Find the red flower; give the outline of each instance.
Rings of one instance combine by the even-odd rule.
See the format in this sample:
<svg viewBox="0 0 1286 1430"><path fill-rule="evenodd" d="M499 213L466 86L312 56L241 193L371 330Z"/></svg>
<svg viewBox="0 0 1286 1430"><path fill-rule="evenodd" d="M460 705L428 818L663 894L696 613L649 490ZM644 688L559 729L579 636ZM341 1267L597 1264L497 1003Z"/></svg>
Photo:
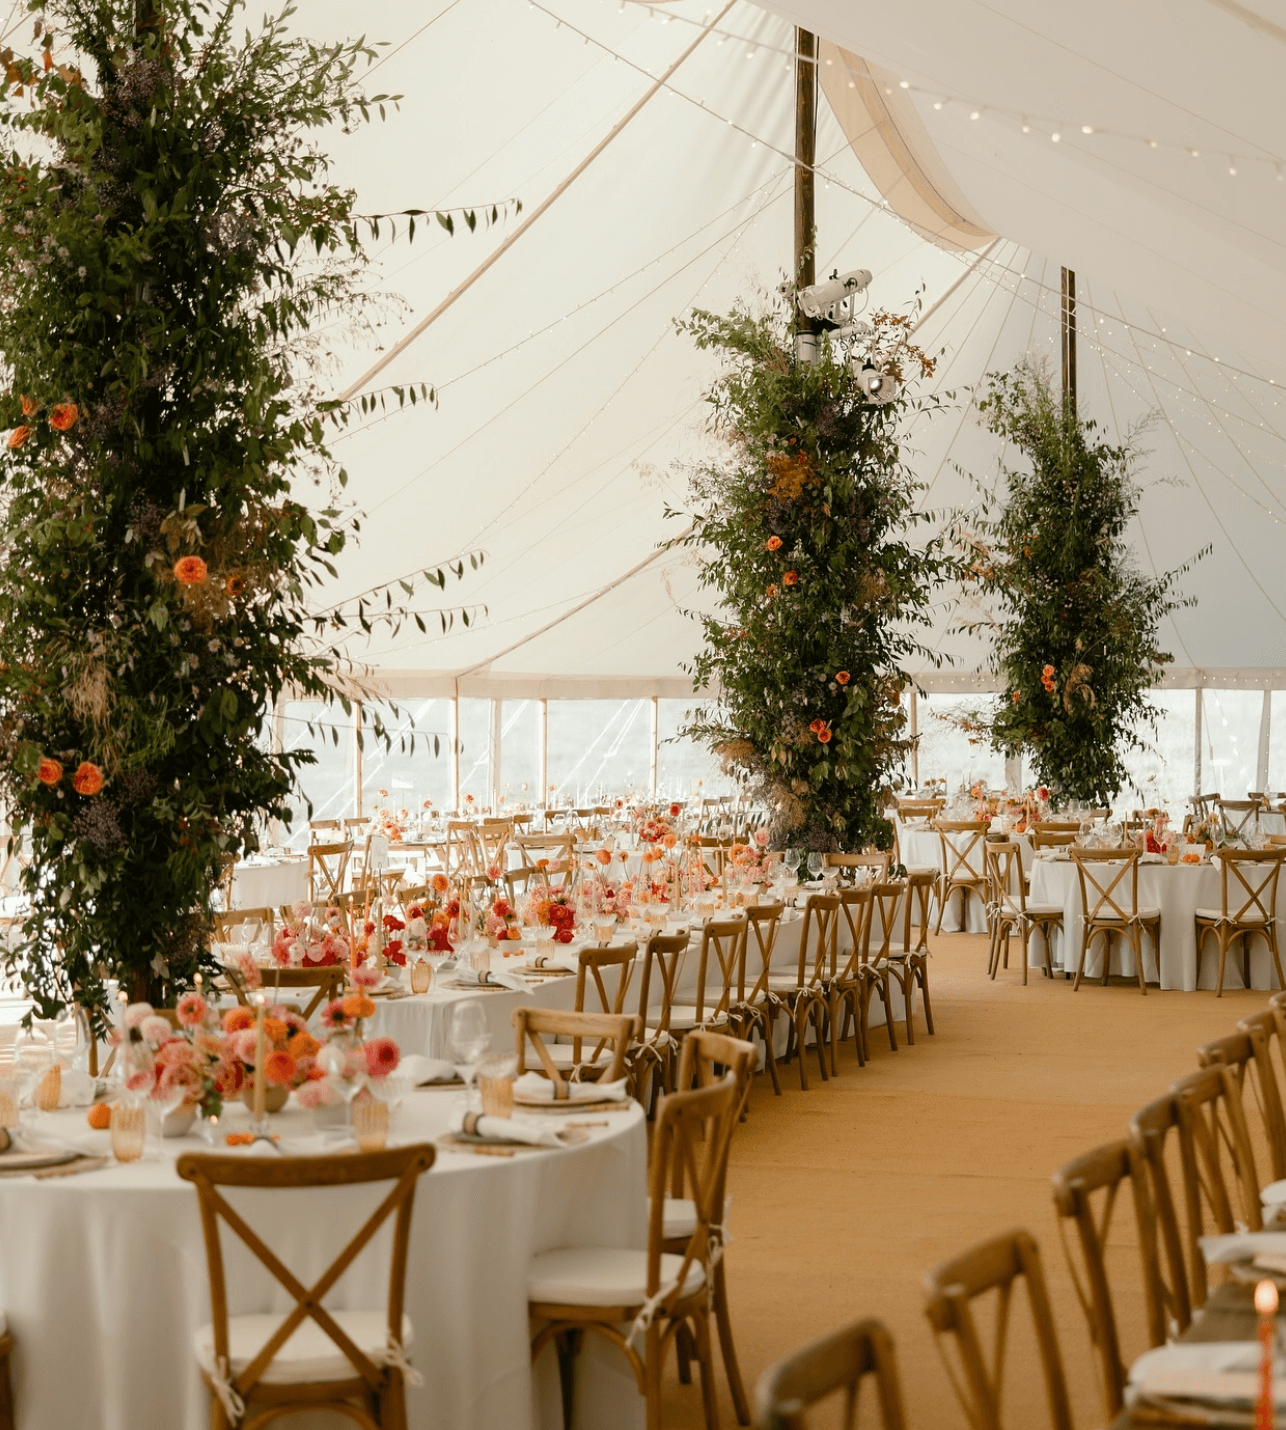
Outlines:
<svg viewBox="0 0 1286 1430"><path fill-rule="evenodd" d="M67 402L56 405L51 411L49 418L50 425L60 432L68 431L77 422L79 414L77 406L73 403Z"/></svg>
<svg viewBox="0 0 1286 1430"><path fill-rule="evenodd" d="M669 808L670 817L677 818L681 813L681 806L677 803L672 803Z"/></svg>
<svg viewBox="0 0 1286 1430"><path fill-rule="evenodd" d="M783 545L780 537L773 535L767 540L767 550L776 552Z"/></svg>
<svg viewBox="0 0 1286 1430"><path fill-rule="evenodd" d="M383 927L386 931L403 931L405 927L405 923L392 914L385 914L382 921Z"/></svg>
<svg viewBox="0 0 1286 1430"><path fill-rule="evenodd" d="M1047 664L1043 667L1042 674L1042 678L1049 679L1053 677L1055 673L1055 667L1051 664Z"/></svg>
<svg viewBox="0 0 1286 1430"><path fill-rule="evenodd" d="M554 934L554 941L559 943L566 944L571 943L573 936L573 930L569 927L560 929Z"/></svg>
<svg viewBox="0 0 1286 1430"><path fill-rule="evenodd" d="M41 760L37 775L38 780L46 785L53 786L59 783L63 775L63 766L57 761L47 757Z"/></svg>
<svg viewBox="0 0 1286 1430"><path fill-rule="evenodd" d="M384 953L386 960L401 966L406 966L406 958L402 940L392 940L385 946Z"/></svg>
<svg viewBox="0 0 1286 1430"><path fill-rule="evenodd" d="M810 731L815 733L825 727L825 721L819 718L812 721L809 726Z"/></svg>
<svg viewBox="0 0 1286 1430"><path fill-rule="evenodd" d="M87 761L81 763L73 776L72 782L74 790L81 795L90 796L96 795L102 790L104 782L101 770L95 765Z"/></svg>
<svg viewBox="0 0 1286 1430"><path fill-rule="evenodd" d="M824 727L817 732L817 737L822 744L829 743L832 737L832 731L828 728Z"/></svg>
<svg viewBox="0 0 1286 1430"><path fill-rule="evenodd" d="M231 575L226 578L225 585L225 591L228 596L235 598L240 596L244 593L245 585L243 578L236 575Z"/></svg>
<svg viewBox="0 0 1286 1430"><path fill-rule="evenodd" d="M850 672L843 670L836 673L835 679L838 684L842 686L847 685L851 679Z"/></svg>
<svg viewBox="0 0 1286 1430"><path fill-rule="evenodd" d="M798 573L792 570L785 573L783 577L783 584L788 587L796 585L798 581Z"/></svg>
<svg viewBox="0 0 1286 1430"><path fill-rule="evenodd" d="M1014 703L1018 703L1021 697L1019 691L1013 691L1012 694L1012 699Z"/></svg>
<svg viewBox="0 0 1286 1430"><path fill-rule="evenodd" d="M183 585L193 586L202 584L206 581L208 574L208 569L204 560L194 554L180 558L172 570L176 580Z"/></svg>
<svg viewBox="0 0 1286 1430"><path fill-rule="evenodd" d="M400 1051L396 1042L386 1037L378 1037L369 1040L363 1045L367 1066L368 1075L373 1078L381 1078L395 1071L400 1061Z"/></svg>

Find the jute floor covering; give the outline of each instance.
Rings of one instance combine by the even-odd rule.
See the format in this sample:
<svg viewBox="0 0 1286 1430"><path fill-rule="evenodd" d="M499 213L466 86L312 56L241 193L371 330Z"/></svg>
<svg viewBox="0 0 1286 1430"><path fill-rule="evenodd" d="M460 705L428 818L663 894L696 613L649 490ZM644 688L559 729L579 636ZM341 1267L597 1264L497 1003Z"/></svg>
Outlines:
<svg viewBox="0 0 1286 1430"><path fill-rule="evenodd" d="M849 1043L838 1077L823 1085L812 1062L809 1092L801 1092L793 1064L783 1075L783 1096L774 1098L767 1076L756 1077L748 1120L739 1128L731 1159L728 1277L738 1351L752 1403L758 1374L785 1352L852 1319L876 1315L895 1337L911 1430L965 1425L923 1313L922 1274L976 1241L1017 1226L1030 1230L1041 1244L1078 1428L1103 1424L1096 1373L1050 1202L1050 1174L1072 1156L1125 1134L1130 1113L1196 1066L1197 1044L1233 1030L1237 1018L1266 1006L1267 993L1140 992L1124 982L1081 987L1034 973L1024 989L1016 967L988 981L986 938L944 934L935 940L930 974L937 1034L930 1039L918 1017L916 1045L891 1052L883 1029L872 1030L873 1060L859 1070ZM1017 1297L1005 1420L1015 1429L1049 1424L1039 1371L1026 1328L1026 1303ZM1126 1362L1144 1349L1132 1211L1114 1218L1112 1261ZM702 1424L698 1387L681 1387L670 1359L664 1424L682 1430ZM722 1424L736 1425L726 1387L720 1384ZM875 1423L866 1404L862 1424Z"/></svg>

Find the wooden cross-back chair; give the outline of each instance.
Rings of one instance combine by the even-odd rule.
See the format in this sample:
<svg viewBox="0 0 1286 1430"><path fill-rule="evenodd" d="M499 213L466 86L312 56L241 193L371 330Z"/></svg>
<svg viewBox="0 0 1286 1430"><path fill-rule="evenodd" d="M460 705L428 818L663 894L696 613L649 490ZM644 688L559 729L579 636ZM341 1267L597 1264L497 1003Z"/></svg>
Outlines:
<svg viewBox="0 0 1286 1430"><path fill-rule="evenodd" d="M676 1341L694 1353L700 1368L703 1406L707 1428L719 1424L709 1320L713 1271L720 1256L726 1160L743 1093L731 1072L718 1082L665 1096L658 1106L649 1171L650 1202L647 1251L579 1247L547 1251L532 1258L528 1273L529 1314L533 1321L545 1323L532 1340L533 1362L552 1341L559 1354L565 1425L573 1425L574 1356L584 1333L599 1334L620 1349L629 1362L644 1400L646 1430L661 1430L664 1362ZM665 1201L677 1183L692 1206L691 1230L680 1253L665 1252Z"/></svg>
<svg viewBox="0 0 1286 1430"><path fill-rule="evenodd" d="M808 1430L808 1410L835 1394L844 1393L840 1430L857 1430L860 1392L865 1379L874 1378L879 1405L881 1430L906 1430L906 1419L893 1340L884 1325L876 1320L863 1320L805 1345L768 1368L758 1382L754 1430Z"/></svg>
<svg viewBox="0 0 1286 1430"><path fill-rule="evenodd" d="M1221 849L1218 855L1220 878L1220 908L1198 907L1195 912L1198 948L1198 973L1207 935L1214 934L1219 959L1216 996L1222 996L1226 960L1229 951L1240 939L1242 946L1242 970L1244 987L1251 988L1250 943L1255 936L1263 938L1272 958L1279 986L1286 988L1279 953L1276 926L1276 903L1278 883L1286 848L1272 847L1258 850Z"/></svg>
<svg viewBox="0 0 1286 1430"><path fill-rule="evenodd" d="M275 996L279 990L314 990L311 998L300 1010L300 1016L307 1022L320 1007L341 996L346 981L348 970L345 964L311 967L294 967L265 969L262 974L264 991L273 995L273 1001L279 1001ZM238 987L236 991L239 1002L248 1003Z"/></svg>
<svg viewBox="0 0 1286 1430"><path fill-rule="evenodd" d="M1149 933L1159 961L1161 910L1156 907L1139 908L1138 900L1138 873L1140 852L1137 848L1105 849L1083 849L1074 847L1068 850L1077 870L1083 913L1081 942L1073 991L1079 990L1093 938L1101 934L1104 939L1103 985L1107 985L1111 969L1112 935L1119 934L1127 938L1134 955L1136 974L1141 994L1146 995L1146 977L1143 955L1143 934Z"/></svg>
<svg viewBox="0 0 1286 1430"><path fill-rule="evenodd" d="M1003 1388L1010 1313L1016 1281L1025 1282L1043 1373L1052 1430L1073 1430L1066 1380L1037 1244L1027 1231L1012 1231L980 1244L931 1270L925 1278L926 1312L949 1378L973 1430L1001 1430ZM990 1358L984 1350L971 1305L979 1297L993 1290L997 1292L995 1335ZM943 1340L950 1336L957 1349L955 1365Z"/></svg>
<svg viewBox="0 0 1286 1430"><path fill-rule="evenodd" d="M1179 1101L1171 1092L1135 1111L1129 1123L1130 1139L1144 1168L1151 1207L1165 1259L1156 1261L1153 1272L1160 1278L1157 1284L1160 1324L1150 1326L1150 1334L1171 1340L1189 1327L1194 1303L1205 1304L1204 1257L1182 1231L1171 1178L1171 1162L1187 1197L1187 1180L1183 1174ZM1185 1264L1185 1249L1190 1258L1195 1251L1196 1260L1190 1267ZM1189 1224L1185 1205L1185 1227ZM1200 1225L1200 1209L1196 1221Z"/></svg>
<svg viewBox="0 0 1286 1430"><path fill-rule="evenodd" d="M1145 1299L1146 1329L1149 1347L1165 1344L1169 1337L1169 1283L1185 1276L1176 1226L1169 1237L1153 1211L1147 1171L1137 1146L1126 1138L1077 1156L1053 1175L1053 1195L1059 1230L1076 1295L1086 1321L1099 1375L1106 1421L1110 1423L1123 1409L1127 1371L1108 1272L1107 1249L1114 1236L1113 1216L1119 1204L1128 1198L1140 1254ZM1068 1239L1066 1222L1075 1224L1077 1252ZM1163 1253L1169 1266L1161 1266Z"/></svg>
<svg viewBox="0 0 1286 1430"><path fill-rule="evenodd" d="M1227 1067L1215 1065L1182 1078L1170 1090L1176 1105L1180 1168L1185 1202L1185 1236L1193 1305L1204 1306L1207 1294L1207 1277L1199 1238L1208 1233L1231 1233L1243 1227L1255 1232L1262 1229L1258 1179L1241 1101L1233 1072Z"/></svg>
<svg viewBox="0 0 1286 1430"><path fill-rule="evenodd" d="M370 1430L404 1430L406 1423L404 1383L411 1372L404 1351L414 1332L403 1312L405 1276L414 1195L418 1178L434 1164L434 1146L416 1145L377 1152L327 1157L254 1158L187 1154L178 1160L176 1173L196 1187L204 1235L213 1319L198 1338L198 1360L203 1380L211 1393L211 1429L224 1430L241 1423L257 1427L291 1411L333 1409ZM380 1182L395 1184L321 1276L308 1286L293 1274L222 1194L225 1187L292 1192L305 1187L348 1186ZM288 1314L230 1316L219 1225L226 1225L295 1301ZM390 1217L395 1218L387 1292L383 1311L328 1310L322 1305L328 1292ZM319 1360L334 1364L338 1358L349 1364L341 1375L317 1370Z"/></svg>
<svg viewBox="0 0 1286 1430"><path fill-rule="evenodd" d="M334 842L339 838L344 828L344 822L338 818L324 818L309 821L309 844Z"/></svg>
<svg viewBox="0 0 1286 1430"><path fill-rule="evenodd" d="M577 964L574 1011L578 1014L586 1012L586 994L592 988L599 1005L590 1012L617 1017L622 1016L638 951L637 943L615 947L586 947L580 951ZM573 1035L571 1041L546 1044L547 1053L571 1081L592 1081L598 1078L612 1055L611 1039L600 1038L588 1043L580 1035ZM616 973L615 988L610 994L603 974L614 969Z"/></svg>
<svg viewBox="0 0 1286 1430"><path fill-rule="evenodd" d="M1251 829L1263 810L1262 802L1258 799L1232 800L1218 799L1215 804L1215 811L1223 823L1225 831L1241 839L1250 838Z"/></svg>
<svg viewBox="0 0 1286 1430"><path fill-rule="evenodd" d="M309 899L315 902L334 903L344 892L349 863L354 847L349 840L331 843L310 845L308 852L309 865L308 876Z"/></svg>
<svg viewBox="0 0 1286 1430"><path fill-rule="evenodd" d="M481 874L485 867L482 861L476 827L471 822L460 820L448 820L447 825L447 835L444 853L445 871L450 879L456 880Z"/></svg>
<svg viewBox="0 0 1286 1430"><path fill-rule="evenodd" d="M851 878L858 869L873 871L867 876L879 881L887 877L892 855L886 851L875 853L829 853L825 856L827 867L847 871Z"/></svg>
<svg viewBox="0 0 1286 1430"><path fill-rule="evenodd" d="M677 1084L680 1090L713 1085L726 1076L733 1076L738 1087L740 1116L743 1121L751 1080L757 1059L754 1047L741 1039L699 1028L683 1040ZM722 1221L727 1211L726 1180L728 1149L708 1140L705 1146L706 1157L719 1157L718 1180L711 1194L712 1205L720 1209L719 1221L710 1228L719 1254L712 1256L712 1305L721 1347L724 1368L739 1425L750 1424L749 1405L736 1353L727 1298L722 1249L728 1235ZM694 1229L696 1213L692 1200L684 1195L683 1165L675 1163L663 1221L663 1250L668 1253L681 1255ZM687 1363L693 1349L682 1332L677 1341L681 1383L689 1382Z"/></svg>
<svg viewBox="0 0 1286 1430"><path fill-rule="evenodd" d="M866 977L864 959L869 947L869 934L874 885L842 887L836 892L848 937L848 954L846 960L826 982L826 991L830 1032L831 1074L838 1073L837 1043L847 1036L848 1020L852 1020L856 1053L859 1067L865 1065L868 1055L862 1024L863 985Z"/></svg>
<svg viewBox="0 0 1286 1430"><path fill-rule="evenodd" d="M1033 850L1038 850L1048 848L1065 848L1071 846L1077 838L1077 832L1073 830L1053 830L1036 827L1029 832L1029 837Z"/></svg>
<svg viewBox="0 0 1286 1430"><path fill-rule="evenodd" d="M1193 822L1200 822L1209 818L1214 811L1215 807L1221 799L1221 793L1216 793L1192 796L1189 800L1190 813L1184 816L1183 833L1187 832Z"/></svg>
<svg viewBox="0 0 1286 1430"><path fill-rule="evenodd" d="M751 1041L757 1032L765 1049L764 1057L775 1095L780 1096L781 1091L772 1038L772 1007L769 987L772 957L779 924L784 908L782 904L769 904L746 907L747 937L743 941L736 976L736 994L730 1009L731 1030L738 1038ZM748 953L752 934L761 969L748 995L746 991Z"/></svg>
<svg viewBox="0 0 1286 1430"><path fill-rule="evenodd" d="M482 872L496 865L503 871L505 867L507 849L515 838L515 827L512 821L507 819L489 819L481 822L475 831L479 853L482 860Z"/></svg>
<svg viewBox="0 0 1286 1430"><path fill-rule="evenodd" d="M549 1049L557 1037L571 1038L574 1066L579 1066L584 1045L591 1043L610 1053L610 1059L599 1064L601 1081L616 1081L625 1076L627 1055L641 1030L637 1015L593 1014L524 1006L513 1010L512 1021L515 1031L519 1076L529 1067L528 1049L535 1054L537 1064L534 1069L544 1073L554 1085L555 1101L568 1100L573 1068L561 1066Z"/></svg>
<svg viewBox="0 0 1286 1430"><path fill-rule="evenodd" d="M689 934L685 931L671 935L657 932L650 936L643 950L639 997L639 1017L641 1029L639 1044L632 1052L630 1066L631 1081L635 1097L654 1113L658 1095L671 1089L676 1070L669 1024L670 1011L673 1007L683 960L689 941ZM651 1004L654 968L660 987L660 1001L654 1014Z"/></svg>
<svg viewBox="0 0 1286 1430"><path fill-rule="evenodd" d="M936 933L940 933L945 912L953 894L959 891L961 898L961 927L967 928L968 901L971 894L986 906L986 877L981 851L989 825L987 821L945 820L937 817L932 826L939 835L941 858L941 876L939 886L939 907Z"/></svg>
<svg viewBox="0 0 1286 1430"><path fill-rule="evenodd" d="M826 1053L827 983L836 973L838 926L840 903L838 896L812 894L806 899L796 970L792 974L776 973L769 976L768 991L776 1001L771 1002L770 1033L777 1012L785 1012L790 1020L785 1062L797 1052L801 1090L808 1090L805 1052L808 1028L813 1027L819 1070L824 1081L829 1077Z"/></svg>
<svg viewBox="0 0 1286 1430"><path fill-rule="evenodd" d="M891 1051L898 1050L891 991L893 961L903 955L899 909L907 895L907 886L904 880L886 880L870 886L871 900L864 927L857 966L857 1009L861 1044L866 1056L870 1056L870 1007L872 998L878 995L884 1012L886 1029Z"/></svg>
<svg viewBox="0 0 1286 1430"><path fill-rule="evenodd" d="M1044 950L1044 970L1047 977L1053 977L1050 931L1053 926L1062 927L1063 910L1060 905L1027 903L1020 844L1016 840L987 842L983 849L990 891L991 944L989 974L994 981L1000 966L1002 947L1004 967L1008 968L1011 935L1017 933L1021 945L1022 979L1024 986L1028 981L1029 945L1032 932L1039 929Z"/></svg>
<svg viewBox="0 0 1286 1430"><path fill-rule="evenodd" d="M1198 1063L1203 1068L1221 1064L1231 1070L1240 1094L1245 1115L1248 1103L1254 1102L1257 1117L1245 1116L1249 1135L1252 1125L1259 1127L1267 1151L1272 1180L1286 1179L1286 1113L1283 1108L1279 1079L1272 1057L1272 1044L1279 1039L1278 1026L1279 1010L1270 1009L1238 1022L1238 1031L1206 1043L1197 1049Z"/></svg>
<svg viewBox="0 0 1286 1430"><path fill-rule="evenodd" d="M704 875L709 882L716 882L722 880L727 864L731 847L730 843L720 838L712 836L699 836L696 841L696 846L700 853Z"/></svg>
<svg viewBox="0 0 1286 1430"><path fill-rule="evenodd" d="M930 905L937 881L933 870L908 871L906 880L901 945L892 944L885 950L890 976L898 983L903 996L907 1045L914 1044L914 999L917 986L923 997L926 1031L934 1036L934 1028L928 978Z"/></svg>
<svg viewBox="0 0 1286 1430"><path fill-rule="evenodd" d="M564 834L549 835L516 836L515 842L521 851L526 865L536 868L542 880L556 888L573 880L575 868L574 837Z"/></svg>
<svg viewBox="0 0 1286 1430"><path fill-rule="evenodd" d="M927 827L938 817L946 803L945 799L934 798L930 799L899 799L896 806L897 821L903 825L917 825Z"/></svg>

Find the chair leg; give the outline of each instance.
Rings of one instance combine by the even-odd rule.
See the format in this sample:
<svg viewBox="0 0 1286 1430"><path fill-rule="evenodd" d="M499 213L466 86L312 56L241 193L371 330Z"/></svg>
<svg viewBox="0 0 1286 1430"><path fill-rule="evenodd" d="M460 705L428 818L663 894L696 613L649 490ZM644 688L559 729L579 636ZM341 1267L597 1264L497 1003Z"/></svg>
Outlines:
<svg viewBox="0 0 1286 1430"><path fill-rule="evenodd" d="M733 1338L727 1295L724 1261L721 1257L714 1269L713 1306L725 1373L738 1422L742 1425L749 1425L751 1420L750 1409L740 1370Z"/></svg>
<svg viewBox="0 0 1286 1430"><path fill-rule="evenodd" d="M886 1026L892 1051L896 1052L898 1048L895 1029L895 1021L892 1015L890 977L887 967L883 975L881 987L881 996L885 1014Z"/></svg>
<svg viewBox="0 0 1286 1430"><path fill-rule="evenodd" d="M0 1430L15 1430L15 1414L11 1378L11 1339L7 1334L0 1336ZM212 1402L218 1404L217 1400L212 1396Z"/></svg>
<svg viewBox="0 0 1286 1430"><path fill-rule="evenodd" d="M940 891L938 902L938 916L935 934L940 934L947 904L952 891L949 883L945 889Z"/></svg>
<svg viewBox="0 0 1286 1430"><path fill-rule="evenodd" d="M819 1069L823 1081L829 1081L826 1053L827 1038L825 1006L819 999L812 1002L810 1015L815 1031L815 1047L817 1054ZM801 1049L801 1062L804 1055Z"/></svg>
<svg viewBox="0 0 1286 1430"><path fill-rule="evenodd" d="M662 1383L663 1361L659 1329L655 1322L647 1334L644 1370L645 1420L646 1430L662 1430Z"/></svg>
<svg viewBox="0 0 1286 1430"><path fill-rule="evenodd" d="M935 1032L932 1015L927 973L928 965L926 956L917 956L916 978L920 985L923 999L925 1020L928 1034L934 1036Z"/></svg>
<svg viewBox="0 0 1286 1430"><path fill-rule="evenodd" d="M576 1357L584 1332L573 1329L555 1335L555 1345L558 1356L564 1430L572 1430L574 1422L574 1393Z"/></svg>
<svg viewBox="0 0 1286 1430"><path fill-rule="evenodd" d="M1283 975L1282 966L1280 961L1275 926L1269 928L1266 934L1266 938L1270 951L1278 982L1279 988L1286 989L1286 979Z"/></svg>
<svg viewBox="0 0 1286 1430"><path fill-rule="evenodd" d="M1142 996L1146 996L1146 977L1143 958L1143 927L1139 924L1134 924L1132 941L1134 946L1136 965L1136 970Z"/></svg>
<svg viewBox="0 0 1286 1430"><path fill-rule="evenodd" d="M897 975L897 980L903 996L904 1004L906 1041L908 1046L914 1046L914 1034L913 1013L916 978L909 954L908 959L904 964L901 974Z"/></svg>
<svg viewBox="0 0 1286 1430"><path fill-rule="evenodd" d="M801 995L792 1014L791 1037L797 1048L798 1068L801 1090L808 1091L808 1084L804 1052L805 1042L805 1032L809 1009L809 1001ZM790 1050L788 1045L788 1055Z"/></svg>
<svg viewBox="0 0 1286 1430"><path fill-rule="evenodd" d="M676 1329L675 1341L678 1381L684 1385L691 1385L691 1352L693 1348L691 1332L686 1323L680 1323Z"/></svg>
<svg viewBox="0 0 1286 1430"><path fill-rule="evenodd" d="M773 1027L772 1020L766 1016L762 1025L765 1047L765 1061L771 1080L775 1096L781 1096L781 1088L773 1045L772 1033Z"/></svg>
<svg viewBox="0 0 1286 1430"><path fill-rule="evenodd" d="M704 1418L706 1430L718 1430L719 1416L709 1322L707 1315L699 1314L692 1318L700 1373Z"/></svg>

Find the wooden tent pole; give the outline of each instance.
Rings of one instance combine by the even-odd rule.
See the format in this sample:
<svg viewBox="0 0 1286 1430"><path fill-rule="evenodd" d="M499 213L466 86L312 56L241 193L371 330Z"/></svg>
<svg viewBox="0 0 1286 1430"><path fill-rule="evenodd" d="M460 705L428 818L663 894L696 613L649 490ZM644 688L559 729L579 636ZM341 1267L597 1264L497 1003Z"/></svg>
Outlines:
<svg viewBox="0 0 1286 1430"><path fill-rule="evenodd" d="M796 29L796 129L794 187L794 254L796 283L801 288L810 286L816 282L815 257L815 166L817 78L817 40L815 34L802 29ZM813 330L811 322L800 313L797 318L801 331Z"/></svg>
<svg viewBox="0 0 1286 1430"><path fill-rule="evenodd" d="M1077 402L1076 308L1076 285L1075 272L1063 266L1061 270L1061 328L1062 388L1064 403L1075 409Z"/></svg>

